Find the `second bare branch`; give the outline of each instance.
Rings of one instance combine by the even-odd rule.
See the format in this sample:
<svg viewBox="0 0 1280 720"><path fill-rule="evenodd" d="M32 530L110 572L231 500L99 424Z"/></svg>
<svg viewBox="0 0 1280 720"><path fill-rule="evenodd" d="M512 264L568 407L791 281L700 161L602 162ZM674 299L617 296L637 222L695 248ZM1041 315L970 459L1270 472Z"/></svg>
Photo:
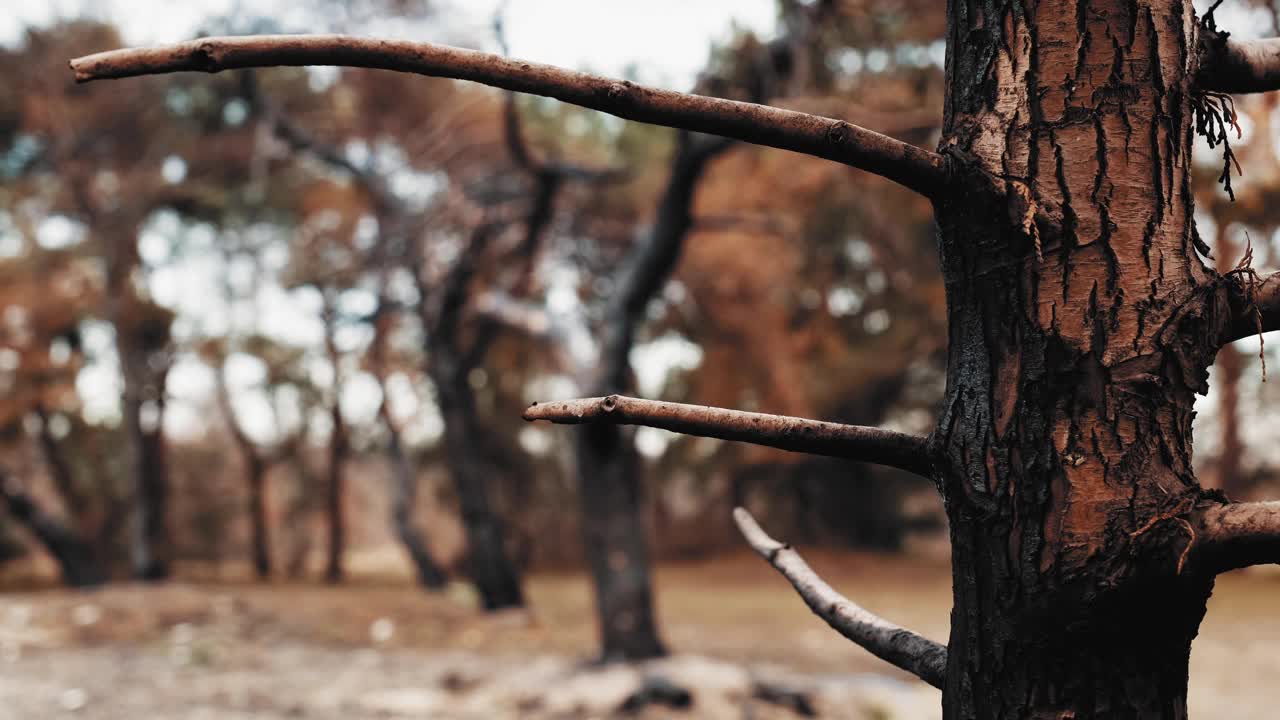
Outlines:
<svg viewBox="0 0 1280 720"><path fill-rule="evenodd" d="M925 438L876 428L695 405L648 400L617 395L602 397L534 404L523 413L526 420L546 420L562 424L578 424L595 422L649 426L685 434L758 444L790 451L829 456L874 463L902 469L929 478L932 470Z"/></svg>

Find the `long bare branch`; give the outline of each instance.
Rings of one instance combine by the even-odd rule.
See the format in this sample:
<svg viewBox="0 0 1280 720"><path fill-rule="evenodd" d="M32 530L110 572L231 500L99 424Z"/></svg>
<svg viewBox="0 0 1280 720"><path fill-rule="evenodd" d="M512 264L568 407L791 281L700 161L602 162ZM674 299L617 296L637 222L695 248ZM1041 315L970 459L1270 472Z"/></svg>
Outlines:
<svg viewBox="0 0 1280 720"><path fill-rule="evenodd" d="M1192 543L1191 564L1213 572L1222 572L1255 565L1280 563L1280 501L1267 502L1233 503L1213 506L1193 514L1189 520L1195 534Z"/></svg>
<svg viewBox="0 0 1280 720"><path fill-rule="evenodd" d="M942 688L946 680L947 647L875 615L843 596L823 580L793 548L770 537L746 510L740 507L733 510L733 516L739 530L751 547L789 581L812 611L839 633L883 660L918 677L934 687Z"/></svg>
<svg viewBox="0 0 1280 720"><path fill-rule="evenodd" d="M655 427L685 434L764 445L785 450L870 462L897 468L930 478L931 470L925 438L870 427L840 424L792 417L610 395L603 397L533 404L523 414L525 421L546 420L561 424L607 423Z"/></svg>
<svg viewBox="0 0 1280 720"><path fill-rule="evenodd" d="M1221 342L1224 344L1264 332L1280 330L1280 273L1272 273L1251 282L1249 277L1241 274L1233 274L1228 279L1228 302L1230 315L1224 327Z"/></svg>
<svg viewBox="0 0 1280 720"><path fill-rule="evenodd" d="M1200 78L1200 86L1206 90L1230 93L1256 93L1280 90L1280 37L1245 41L1227 40L1223 42L1210 42L1208 50L1203 57Z"/></svg>
<svg viewBox="0 0 1280 720"><path fill-rule="evenodd" d="M339 35L266 35L239 37L210 37L155 48L114 50L71 60L77 82L185 71L217 72L236 68L321 65L367 67L472 81L509 90L546 96L632 120L713 134L829 159L886 177L928 197L940 192L948 177L947 164L941 155L843 121L761 105L645 87L632 83L445 45L371 39Z"/></svg>

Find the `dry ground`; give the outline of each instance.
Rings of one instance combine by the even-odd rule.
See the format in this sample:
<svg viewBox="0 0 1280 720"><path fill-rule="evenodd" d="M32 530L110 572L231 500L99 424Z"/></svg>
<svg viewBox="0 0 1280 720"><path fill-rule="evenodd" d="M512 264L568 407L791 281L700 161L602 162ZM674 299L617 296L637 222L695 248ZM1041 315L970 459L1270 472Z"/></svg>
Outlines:
<svg viewBox="0 0 1280 720"><path fill-rule="evenodd" d="M443 596L425 596L398 577L365 575L337 588L294 584L176 583L161 587L122 585L83 595L54 589L0 594L0 719L77 717L101 720L163 718L388 718L600 717L619 705L644 677L657 674L691 687L694 705L687 711L651 707L641 717L744 718L799 717L792 711L751 698L757 682L806 693L824 718L936 718L938 693L890 669L824 627L768 568L749 555L662 567L658 577L660 611L666 638L679 655L655 668L600 670L583 665L595 642L586 579L574 574L541 574L528 580L533 613L481 617L464 585L455 585ZM1258 573L1223 577L1193 656L1192 717L1249 720L1276 717L1274 680L1280 672L1280 576ZM949 579L946 564L923 558L811 553L811 560L837 587L872 609L937 639L946 638Z"/></svg>

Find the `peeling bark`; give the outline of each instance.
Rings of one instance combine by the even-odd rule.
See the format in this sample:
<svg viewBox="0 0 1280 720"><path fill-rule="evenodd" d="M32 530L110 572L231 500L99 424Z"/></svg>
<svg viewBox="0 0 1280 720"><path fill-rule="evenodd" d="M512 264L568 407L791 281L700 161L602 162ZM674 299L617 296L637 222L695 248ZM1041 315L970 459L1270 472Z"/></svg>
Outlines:
<svg viewBox="0 0 1280 720"><path fill-rule="evenodd" d="M1202 492L1190 467L1194 394L1204 391L1223 309L1210 291L1218 277L1197 255L1190 177L1197 22L1189 1L1026 3L1001 0L952 0L948 36L948 92L943 147L975 182L1007 190L985 204L958 195L935 202L950 322L947 393L933 442L953 543L954 605L943 716L950 718L1096 717L1185 718L1187 658L1213 584L1212 574L1179 571L1188 538L1179 517L1200 502ZM1018 216L1037 207L1053 207L1058 226L1046 235Z"/></svg>

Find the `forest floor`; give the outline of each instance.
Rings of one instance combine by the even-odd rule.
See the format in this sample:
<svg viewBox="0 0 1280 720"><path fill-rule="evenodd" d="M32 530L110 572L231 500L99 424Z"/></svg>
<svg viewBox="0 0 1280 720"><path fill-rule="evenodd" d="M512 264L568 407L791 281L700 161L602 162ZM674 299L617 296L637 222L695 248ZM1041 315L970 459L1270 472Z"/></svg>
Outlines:
<svg viewBox="0 0 1280 720"><path fill-rule="evenodd" d="M33 718L267 720L279 718L581 718L611 716L641 687L659 687L651 679L665 678L692 691L692 706L681 710L650 704L636 718L791 718L805 716L794 702L801 697L820 718L937 718L940 695L846 642L809 613L787 585L755 557L744 554L665 566L658 571L659 613L673 658L642 668L596 668L587 663L595 638L588 585L578 574L537 574L526 582L533 611L480 616L465 585L455 583L444 595L426 596L400 576L360 574L338 587L290 583L176 582L161 586L119 585L88 593L35 589L0 594L0 720ZM1192 657L1192 717L1275 718L1275 679L1280 676L1280 575L1258 572L1223 577ZM948 568L934 559L811 552L810 562L851 599L931 637L945 640L950 600Z"/></svg>

